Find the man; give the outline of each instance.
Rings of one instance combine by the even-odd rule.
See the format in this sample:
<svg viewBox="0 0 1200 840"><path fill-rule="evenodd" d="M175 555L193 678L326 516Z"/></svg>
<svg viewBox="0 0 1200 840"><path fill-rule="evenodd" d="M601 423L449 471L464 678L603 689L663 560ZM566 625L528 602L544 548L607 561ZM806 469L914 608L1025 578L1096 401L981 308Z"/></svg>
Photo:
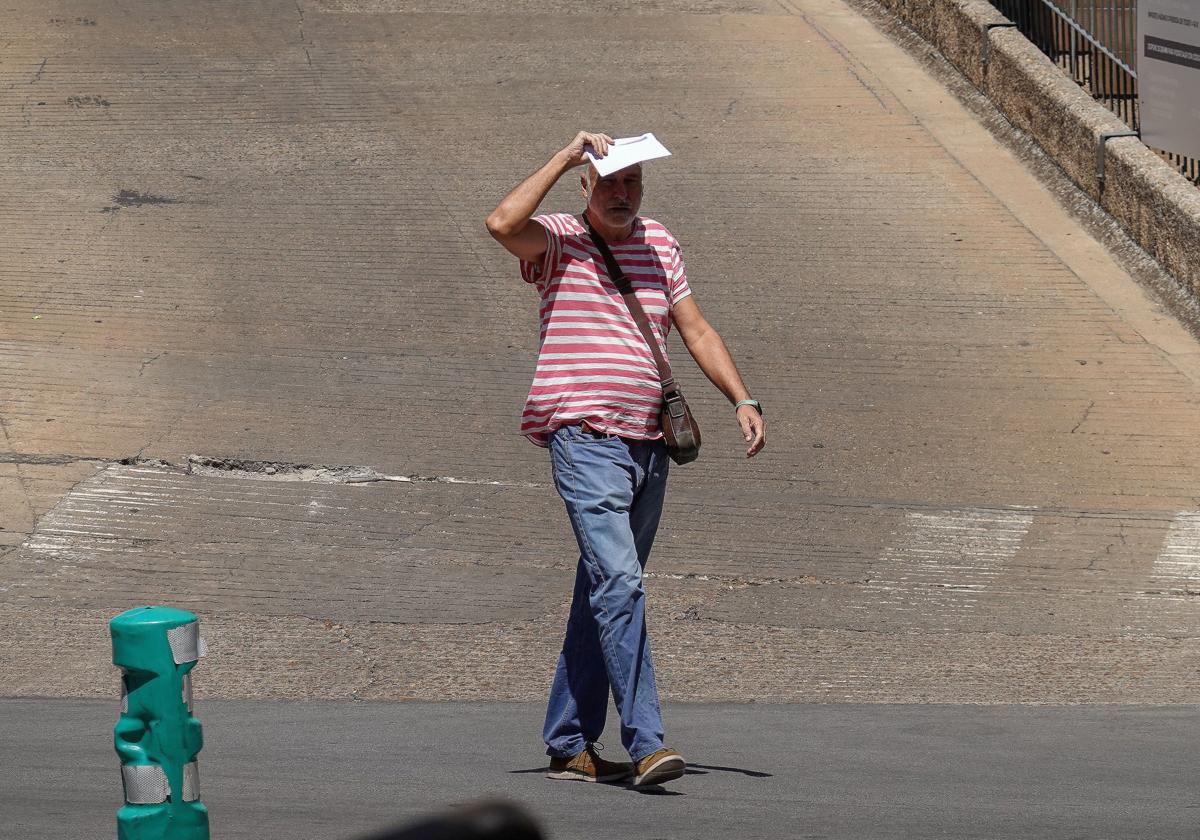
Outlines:
<svg viewBox="0 0 1200 840"><path fill-rule="evenodd" d="M486 220L491 235L520 260L521 275L541 293L541 330L539 356L520 430L536 444L549 448L555 485L566 506L581 551L565 640L550 694L544 733L551 764L549 778L615 782L633 777L634 786L657 784L683 776L684 758L666 746L646 627L642 574L661 515L669 462L658 419L662 401L660 377L652 353L606 270L604 260L580 219L564 213L532 217L550 189L565 172L587 163L586 150L603 159L614 140L604 133L578 132L575 139L505 197ZM679 246L663 225L638 215L643 187L640 163L603 177L590 165L580 179L588 219L633 285L664 357L670 324L675 323L693 359L732 403L751 458L765 445L765 428L759 404L752 399L722 339L704 318L690 291ZM595 753L611 692L620 715L622 742L633 764L605 761Z"/></svg>

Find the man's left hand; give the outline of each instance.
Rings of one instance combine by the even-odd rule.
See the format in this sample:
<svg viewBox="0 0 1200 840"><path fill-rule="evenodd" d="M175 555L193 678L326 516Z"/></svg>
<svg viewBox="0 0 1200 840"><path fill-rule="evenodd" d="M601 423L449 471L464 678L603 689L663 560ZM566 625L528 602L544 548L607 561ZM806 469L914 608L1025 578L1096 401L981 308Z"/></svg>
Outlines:
<svg viewBox="0 0 1200 840"><path fill-rule="evenodd" d="M751 405L743 405L737 411L736 416L744 438L750 445L746 453L747 458L754 457L765 445L765 423L763 417L756 408Z"/></svg>

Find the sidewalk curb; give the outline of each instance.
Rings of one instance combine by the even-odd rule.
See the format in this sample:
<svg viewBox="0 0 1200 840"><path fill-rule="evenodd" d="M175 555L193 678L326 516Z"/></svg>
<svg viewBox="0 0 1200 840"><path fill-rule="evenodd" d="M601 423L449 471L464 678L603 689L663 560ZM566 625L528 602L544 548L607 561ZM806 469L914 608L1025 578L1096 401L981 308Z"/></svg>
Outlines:
<svg viewBox="0 0 1200 840"><path fill-rule="evenodd" d="M1151 256L1173 275L1192 297L1200 300L1200 191L1135 137L1116 137L1106 140L1102 153L1105 178L1098 177L1097 148L1102 134L1128 131L1130 127L1090 97L1017 30L986 0L878 0L881 6L922 36L989 98L1014 126L1030 135L1068 175L1070 179L1109 212Z"/></svg>

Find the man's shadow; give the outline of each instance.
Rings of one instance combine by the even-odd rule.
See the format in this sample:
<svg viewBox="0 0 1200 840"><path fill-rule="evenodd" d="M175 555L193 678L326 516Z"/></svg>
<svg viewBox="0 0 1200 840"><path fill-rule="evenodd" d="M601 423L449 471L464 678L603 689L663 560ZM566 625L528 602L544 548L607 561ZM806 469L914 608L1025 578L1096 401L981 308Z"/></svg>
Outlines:
<svg viewBox="0 0 1200 840"><path fill-rule="evenodd" d="M685 775L706 775L711 772L721 772L738 773L751 778L771 778L773 774L760 771L734 767L693 763L688 763L685 769ZM680 791L668 789L660 785L651 785L640 787L635 787L625 781L608 783L611 787L622 788L644 795L675 796L687 795ZM549 771L549 766L534 768L509 770L509 774L543 774Z"/></svg>

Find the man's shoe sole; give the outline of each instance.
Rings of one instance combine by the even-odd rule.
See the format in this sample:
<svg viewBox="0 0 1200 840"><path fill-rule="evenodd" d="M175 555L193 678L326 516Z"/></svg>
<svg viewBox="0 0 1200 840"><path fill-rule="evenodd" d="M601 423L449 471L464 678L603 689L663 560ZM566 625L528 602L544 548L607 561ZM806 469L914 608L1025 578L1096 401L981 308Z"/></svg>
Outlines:
<svg viewBox="0 0 1200 840"><path fill-rule="evenodd" d="M635 778L633 784L635 786L642 786L658 784L683 777L686 765L683 759L678 756L665 756Z"/></svg>
<svg viewBox="0 0 1200 840"><path fill-rule="evenodd" d="M557 780L607 783L623 781L629 778L632 773L628 772L603 776L594 776L575 770L564 770L562 771L551 771L546 774L547 779Z"/></svg>

